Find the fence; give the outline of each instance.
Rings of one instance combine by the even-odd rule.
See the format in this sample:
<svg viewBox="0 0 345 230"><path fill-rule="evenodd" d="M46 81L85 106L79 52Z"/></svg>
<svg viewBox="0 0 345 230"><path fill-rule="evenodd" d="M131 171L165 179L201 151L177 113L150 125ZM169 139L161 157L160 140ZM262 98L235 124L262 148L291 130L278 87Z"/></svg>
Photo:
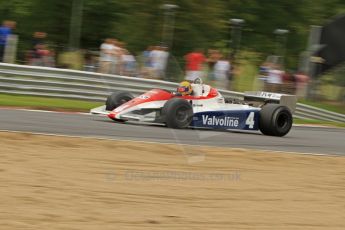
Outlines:
<svg viewBox="0 0 345 230"><path fill-rule="evenodd" d="M28 66L0 63L0 93L5 93L23 95L29 95L51 97L71 99L76 99L94 101L105 101L106 97L112 92L118 90L122 90L129 91L135 94L139 94L153 88L160 88L168 90L175 90L177 83L158 80L136 78L132 77L120 76L80 71L42 67ZM339 122L345 122L345 115L298 103L296 110L295 117L300 118L314 119ZM223 96L243 99L243 93L236 92L232 91L220 90Z"/></svg>

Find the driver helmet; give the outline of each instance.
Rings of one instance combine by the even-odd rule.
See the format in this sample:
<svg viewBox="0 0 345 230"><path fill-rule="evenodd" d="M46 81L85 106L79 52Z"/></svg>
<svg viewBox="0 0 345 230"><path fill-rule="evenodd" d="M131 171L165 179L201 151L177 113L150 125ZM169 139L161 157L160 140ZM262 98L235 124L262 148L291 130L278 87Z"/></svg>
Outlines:
<svg viewBox="0 0 345 230"><path fill-rule="evenodd" d="M179 85L177 89L177 92L181 94L182 96L191 95L192 93L192 87L190 82L186 81L182 81Z"/></svg>

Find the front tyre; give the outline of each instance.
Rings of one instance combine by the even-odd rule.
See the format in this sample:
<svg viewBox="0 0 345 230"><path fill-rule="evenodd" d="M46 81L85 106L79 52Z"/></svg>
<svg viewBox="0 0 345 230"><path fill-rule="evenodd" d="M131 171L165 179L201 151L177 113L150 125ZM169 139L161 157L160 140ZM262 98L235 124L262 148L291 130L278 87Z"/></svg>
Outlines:
<svg viewBox="0 0 345 230"><path fill-rule="evenodd" d="M261 109L260 113L260 117L259 128L262 133L266 135L275 136L279 136L281 137L286 135L290 130L292 126L293 120L292 115L289 109L285 106L283 106L275 104L267 104Z"/></svg>
<svg viewBox="0 0 345 230"><path fill-rule="evenodd" d="M193 109L191 104L187 101L183 99L179 98L173 98L168 101L165 104L162 110L162 114L166 123L167 127L172 128L178 129L187 128L190 124L192 120L193 116Z"/></svg>
<svg viewBox="0 0 345 230"><path fill-rule="evenodd" d="M123 91L113 92L110 96L109 95L106 101L106 109L107 111L111 111L123 104L133 99L135 97L128 92Z"/></svg>

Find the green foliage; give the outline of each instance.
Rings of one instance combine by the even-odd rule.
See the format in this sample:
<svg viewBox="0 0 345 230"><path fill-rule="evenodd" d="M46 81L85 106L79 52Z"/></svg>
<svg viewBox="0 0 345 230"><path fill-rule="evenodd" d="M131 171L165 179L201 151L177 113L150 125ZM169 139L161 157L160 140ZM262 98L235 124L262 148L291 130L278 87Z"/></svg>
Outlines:
<svg viewBox="0 0 345 230"><path fill-rule="evenodd" d="M274 53L277 39L273 32L277 28L287 29L290 31L287 41L287 62L289 66L296 66L299 53L305 49L310 25L323 25L328 19L337 14L345 12L345 2L341 0L272 0L173 0L169 1L159 0L124 0L120 1L112 0L84 0L81 44L82 48L91 49L97 49L104 38L109 37L114 37L124 41L132 52L140 52L150 45L161 42L163 24L164 20L164 13L160 6L165 3L175 4L180 7L176 10L174 39L172 53L179 58L194 48L200 47L206 49L212 47L218 47L227 48L230 37L230 26L228 22L230 18L243 18L246 22L243 30L242 49L251 50L265 55ZM20 50L30 48L32 33L36 31L46 31L50 42L60 49L67 47L71 12L72 0L59 1L55 0L8 0L0 2L0 20L9 19L15 20L18 24L16 33L20 35Z"/></svg>

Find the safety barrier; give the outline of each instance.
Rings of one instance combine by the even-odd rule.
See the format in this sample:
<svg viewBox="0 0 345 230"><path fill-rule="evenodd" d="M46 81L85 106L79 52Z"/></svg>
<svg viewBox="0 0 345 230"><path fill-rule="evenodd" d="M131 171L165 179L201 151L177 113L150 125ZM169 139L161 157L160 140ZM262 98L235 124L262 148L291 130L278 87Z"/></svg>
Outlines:
<svg viewBox="0 0 345 230"><path fill-rule="evenodd" d="M0 63L0 93L5 93L23 95L29 95L49 97L95 101L105 101L106 97L112 92L118 90L122 90L129 91L135 94L139 94L153 88L160 88L168 90L174 90L178 83L150 79L104 74L90 72L62 69L43 67L29 66ZM345 115L329 111L304 104L298 103L294 117L308 119L314 119L339 122L345 122ZM224 97L243 99L243 93L224 90L219 90Z"/></svg>

